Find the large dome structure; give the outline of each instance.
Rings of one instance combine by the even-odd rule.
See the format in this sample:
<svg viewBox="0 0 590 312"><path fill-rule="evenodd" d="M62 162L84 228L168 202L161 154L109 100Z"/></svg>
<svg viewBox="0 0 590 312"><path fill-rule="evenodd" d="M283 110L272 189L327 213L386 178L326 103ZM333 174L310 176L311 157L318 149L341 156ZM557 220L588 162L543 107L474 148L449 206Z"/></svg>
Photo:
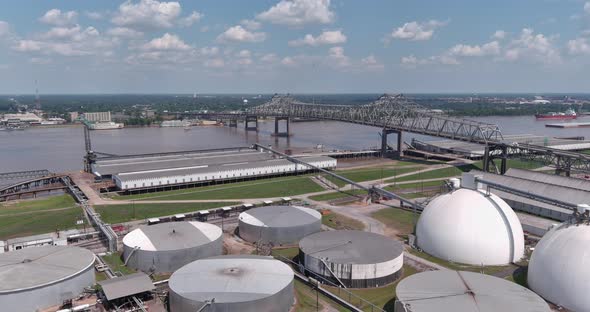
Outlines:
<svg viewBox="0 0 590 312"><path fill-rule="evenodd" d="M418 221L416 231L417 246L429 254L447 261L475 265L503 265L520 260L524 254L524 234L518 217L507 203L496 195L479 190L460 188L449 193L438 196L429 203L422 213Z"/></svg>
<svg viewBox="0 0 590 312"><path fill-rule="evenodd" d="M590 225L573 221L569 221L554 227L546 233L536 246L529 263L528 272L528 284L531 289L549 301L573 311L590 311L590 269L590 248Z"/></svg>

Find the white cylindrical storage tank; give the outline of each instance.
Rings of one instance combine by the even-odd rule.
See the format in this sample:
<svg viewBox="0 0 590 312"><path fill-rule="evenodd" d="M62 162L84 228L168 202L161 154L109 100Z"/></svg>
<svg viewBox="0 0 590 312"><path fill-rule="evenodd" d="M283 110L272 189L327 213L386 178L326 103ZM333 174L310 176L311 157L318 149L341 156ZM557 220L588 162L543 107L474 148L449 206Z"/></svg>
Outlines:
<svg viewBox="0 0 590 312"><path fill-rule="evenodd" d="M548 304L540 297L528 289L510 281L485 274L462 271L439 270L419 273L410 276L402 280L396 287L396 293L395 312L418 312L451 311L473 312L490 311L551 312Z"/></svg>
<svg viewBox="0 0 590 312"><path fill-rule="evenodd" d="M416 238L418 247L427 253L443 260L473 265L505 265L520 260L524 255L524 236L521 224L517 216L508 204L500 198L493 194L488 194L481 190L474 190L462 188L434 198L425 208L418 221L416 229Z"/></svg>
<svg viewBox="0 0 590 312"><path fill-rule="evenodd" d="M528 268L528 284L531 289L549 301L573 311L590 311L590 263L590 226L584 222L578 224L574 221L563 223L549 230L542 238L536 246L531 257Z"/></svg>
<svg viewBox="0 0 590 312"><path fill-rule="evenodd" d="M207 304L210 306L202 311L244 312L285 312L289 311L294 302L294 274L292 270L287 264L269 257L246 255L233 255L231 256L221 256L198 260L186 265L173 273L169 280L169 303L171 312L193 312Z"/></svg>
<svg viewBox="0 0 590 312"><path fill-rule="evenodd" d="M317 211L313 209L295 206L267 206L249 210L241 213L239 216L239 236L250 243L281 245L290 244L295 244L301 239L306 236L321 231L321 214Z"/></svg>
<svg viewBox="0 0 590 312"><path fill-rule="evenodd" d="M94 269L95 255L88 250L79 247L57 246L45 246L41 247L32 247L0 254L0 311L25 312L35 311L62 304L64 300L73 299L83 292L85 288L95 284L95 274Z"/></svg>
<svg viewBox="0 0 590 312"><path fill-rule="evenodd" d="M123 239L124 251L122 260L127 262L127 266L146 272L154 272L159 273L172 272L186 264L196 260L213 256L221 255L223 251L223 244L222 231L218 226L201 222L189 221L191 222L170 222L141 227L127 234Z"/></svg>
<svg viewBox="0 0 590 312"><path fill-rule="evenodd" d="M378 234L361 231L326 231L310 235L301 240L299 244L300 250L299 258L307 270L331 281L336 284L342 283L347 287L358 288L379 287L395 281L402 274L403 258L403 247L402 243Z"/></svg>

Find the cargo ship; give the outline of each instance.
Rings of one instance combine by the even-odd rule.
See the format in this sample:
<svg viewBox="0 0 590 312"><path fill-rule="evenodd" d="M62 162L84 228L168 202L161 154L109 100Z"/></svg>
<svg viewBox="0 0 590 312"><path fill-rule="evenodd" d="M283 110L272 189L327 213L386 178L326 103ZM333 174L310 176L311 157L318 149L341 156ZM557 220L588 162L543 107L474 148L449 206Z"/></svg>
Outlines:
<svg viewBox="0 0 590 312"><path fill-rule="evenodd" d="M106 130L117 129L121 129L124 127L124 123L107 122L97 122L93 123L89 123L87 127L91 130Z"/></svg>
<svg viewBox="0 0 590 312"><path fill-rule="evenodd" d="M572 119L576 119L577 115L575 111L571 109L569 109L564 112L552 112L541 114L537 114L535 115L536 119L542 120L547 119L554 119L561 120Z"/></svg>

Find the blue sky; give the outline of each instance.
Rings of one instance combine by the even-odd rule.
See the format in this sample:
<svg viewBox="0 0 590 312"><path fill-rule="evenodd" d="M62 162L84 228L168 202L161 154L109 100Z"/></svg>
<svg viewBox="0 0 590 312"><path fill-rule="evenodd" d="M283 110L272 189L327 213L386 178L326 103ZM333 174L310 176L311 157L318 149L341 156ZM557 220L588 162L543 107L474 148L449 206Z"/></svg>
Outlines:
<svg viewBox="0 0 590 312"><path fill-rule="evenodd" d="M590 92L590 2L574 0L465 1L321 0L269 0L229 1L225 0L165 1L150 0L116 1L61 1L3 0L0 5L0 94L33 93L36 78L41 93L255 93L290 92L294 93L419 92Z"/></svg>

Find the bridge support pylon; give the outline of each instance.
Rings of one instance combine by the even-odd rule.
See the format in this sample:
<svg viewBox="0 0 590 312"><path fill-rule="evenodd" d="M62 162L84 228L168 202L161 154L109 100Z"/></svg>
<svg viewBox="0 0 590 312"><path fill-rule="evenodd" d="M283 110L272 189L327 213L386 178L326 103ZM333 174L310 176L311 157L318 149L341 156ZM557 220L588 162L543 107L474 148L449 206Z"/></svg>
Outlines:
<svg viewBox="0 0 590 312"><path fill-rule="evenodd" d="M249 115L245 116L245 123L244 121L246 131L258 131L258 117L255 115ZM251 126L250 123L254 123L254 126Z"/></svg>
<svg viewBox="0 0 590 312"><path fill-rule="evenodd" d="M290 118L288 117L275 117L275 123L274 132L271 136L280 137L288 137L291 135L290 130ZM285 121L285 130L284 132L280 132L279 127L280 129L279 124L281 120Z"/></svg>
<svg viewBox="0 0 590 312"><path fill-rule="evenodd" d="M229 120L228 126L231 128L237 128L238 124L238 120L234 118L230 119Z"/></svg>
<svg viewBox="0 0 590 312"><path fill-rule="evenodd" d="M402 131L395 130L389 129L384 129L381 134L382 141L381 144L381 151L382 157L386 158L388 155L388 135L391 134L397 134L397 142L396 151L394 155L394 157L400 158L403 156L402 141Z"/></svg>

